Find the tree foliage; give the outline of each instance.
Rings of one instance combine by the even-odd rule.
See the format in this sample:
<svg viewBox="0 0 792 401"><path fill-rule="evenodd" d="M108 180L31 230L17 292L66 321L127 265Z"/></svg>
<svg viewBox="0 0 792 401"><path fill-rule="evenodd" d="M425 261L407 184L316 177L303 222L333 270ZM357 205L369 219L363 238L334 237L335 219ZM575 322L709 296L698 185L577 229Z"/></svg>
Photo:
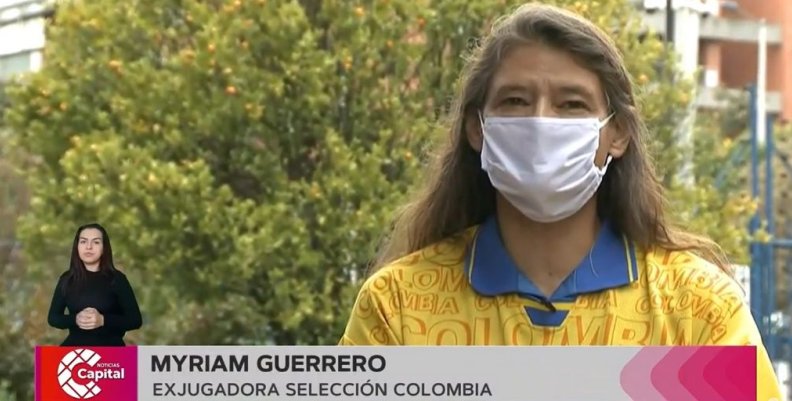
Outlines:
<svg viewBox="0 0 792 401"><path fill-rule="evenodd" d="M55 24L49 27L44 69L15 82L8 90L10 105L4 120L13 131L14 151L29 156L17 162L33 192L28 213L19 221L18 234L24 244L27 277L42 288L32 289L44 300L66 266L74 228L88 221L100 221L109 229L118 263L130 277L144 312L144 328L127 336L131 341L148 344L332 344L339 337L361 275L397 206L421 177L425 147L446 134L438 122L453 94L464 54L494 18L511 10L518 1L448 0L371 0L355 2L336 0L141 0L129 2L72 0L60 3ZM743 199L707 184L691 188L675 183L681 153L675 142L678 124L688 112L692 85L677 75L661 41L651 35L640 35L640 17L628 2L619 0L593 2L558 0L550 2L581 12L614 35L634 76L661 174L672 189L670 199L687 224L713 235L733 256L744 257L745 233L722 227L741 227ZM39 322L26 321L27 337L40 342L58 342L64 333L48 330ZM696 162L703 170L722 160L719 146L697 148ZM47 301L29 304L27 314L43 320Z"/></svg>

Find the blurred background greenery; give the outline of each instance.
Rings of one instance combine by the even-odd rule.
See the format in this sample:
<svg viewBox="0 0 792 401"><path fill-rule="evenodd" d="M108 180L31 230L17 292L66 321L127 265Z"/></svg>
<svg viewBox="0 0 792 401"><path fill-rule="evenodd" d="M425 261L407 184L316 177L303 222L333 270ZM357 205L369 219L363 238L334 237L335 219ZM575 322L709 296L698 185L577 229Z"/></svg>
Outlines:
<svg viewBox="0 0 792 401"><path fill-rule="evenodd" d="M43 69L9 82L0 103L0 246L0 401L32 399L32 346L59 343L66 333L47 327L46 313L57 277L67 266L73 233L78 225L97 220L109 229L117 264L130 277L145 316L143 329L127 334L128 342L140 344L336 344L362 276L396 208L421 178L428 146L445 135L443 117L466 53L494 18L511 10L520 1L468 0L144 0L132 1L59 1L56 17L48 27ZM681 121L689 114L693 84L679 75L660 38L640 31L638 13L625 0L581 1L545 1L581 12L614 35L633 74L657 164L680 223L714 237L737 263L747 263L747 218L756 205L746 194L745 173L729 163L747 138L739 104L727 114L699 115L694 159L695 187L676 180L686 150L676 143Z"/></svg>

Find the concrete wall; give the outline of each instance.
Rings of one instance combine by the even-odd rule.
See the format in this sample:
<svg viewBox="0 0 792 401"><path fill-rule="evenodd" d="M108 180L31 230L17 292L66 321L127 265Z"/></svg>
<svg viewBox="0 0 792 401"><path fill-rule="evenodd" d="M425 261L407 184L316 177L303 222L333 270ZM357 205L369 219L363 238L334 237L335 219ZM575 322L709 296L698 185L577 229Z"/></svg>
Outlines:
<svg viewBox="0 0 792 401"><path fill-rule="evenodd" d="M715 94L709 92L719 88L727 88L738 91L744 90L747 85L756 82L757 72L757 46L759 19L766 18L768 31L768 111L779 113L782 120L792 120L792 71L792 56L792 0L737 0L739 13L720 6L721 1L707 0L674 0L676 22L675 27L675 44L681 56L682 68L689 72L699 68L702 75L700 81L701 87L698 102L701 107L718 107ZM632 0L635 5L644 10L644 24L647 28L665 35L666 0ZM698 37L699 41L691 41L690 37Z"/></svg>
<svg viewBox="0 0 792 401"><path fill-rule="evenodd" d="M45 5L43 1L19 0L0 0L0 80L4 80L17 73L33 70L37 70L41 67L42 59L42 51L45 40L45 22L43 18L37 17L44 9Z"/></svg>
<svg viewBox="0 0 792 401"><path fill-rule="evenodd" d="M725 18L742 19L751 18L755 20L763 18L770 24L780 27L780 44L768 46L767 54L767 65L768 69L767 82L768 91L780 91L783 100L780 116L782 120L788 121L792 120L792 3L788 0L738 0L739 6L743 13L726 12L721 16ZM741 87L756 81L757 55L757 48L756 44L724 42L721 47L721 78L724 86L733 87Z"/></svg>

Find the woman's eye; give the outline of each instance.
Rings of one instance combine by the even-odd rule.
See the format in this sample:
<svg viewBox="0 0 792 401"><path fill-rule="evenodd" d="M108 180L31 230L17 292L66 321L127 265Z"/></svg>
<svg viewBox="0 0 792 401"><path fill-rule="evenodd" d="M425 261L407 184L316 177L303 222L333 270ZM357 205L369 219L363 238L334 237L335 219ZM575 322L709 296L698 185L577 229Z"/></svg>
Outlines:
<svg viewBox="0 0 792 401"><path fill-rule="evenodd" d="M528 105L528 102L523 99L524 98L516 97L510 97L503 100L504 105L521 106Z"/></svg>
<svg viewBox="0 0 792 401"><path fill-rule="evenodd" d="M586 104L584 102L580 101L567 101L562 104L562 108L568 110L587 110L588 108Z"/></svg>

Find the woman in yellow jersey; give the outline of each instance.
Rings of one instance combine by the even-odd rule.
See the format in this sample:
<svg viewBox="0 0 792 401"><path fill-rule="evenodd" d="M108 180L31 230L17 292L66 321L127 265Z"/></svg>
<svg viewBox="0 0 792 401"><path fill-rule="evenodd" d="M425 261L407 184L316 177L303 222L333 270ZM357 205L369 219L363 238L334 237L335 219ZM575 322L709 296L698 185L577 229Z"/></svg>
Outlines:
<svg viewBox="0 0 792 401"><path fill-rule="evenodd" d="M449 142L441 149L424 191L403 210L371 275L361 289L340 344L349 345L393 344L398 345L757 345L761 401L778 395L778 383L741 290L727 272L728 263L715 243L671 226L666 220L663 192L647 155L644 126L636 108L632 85L623 61L612 40L589 21L556 7L530 4L498 22L465 68L455 106Z"/></svg>

